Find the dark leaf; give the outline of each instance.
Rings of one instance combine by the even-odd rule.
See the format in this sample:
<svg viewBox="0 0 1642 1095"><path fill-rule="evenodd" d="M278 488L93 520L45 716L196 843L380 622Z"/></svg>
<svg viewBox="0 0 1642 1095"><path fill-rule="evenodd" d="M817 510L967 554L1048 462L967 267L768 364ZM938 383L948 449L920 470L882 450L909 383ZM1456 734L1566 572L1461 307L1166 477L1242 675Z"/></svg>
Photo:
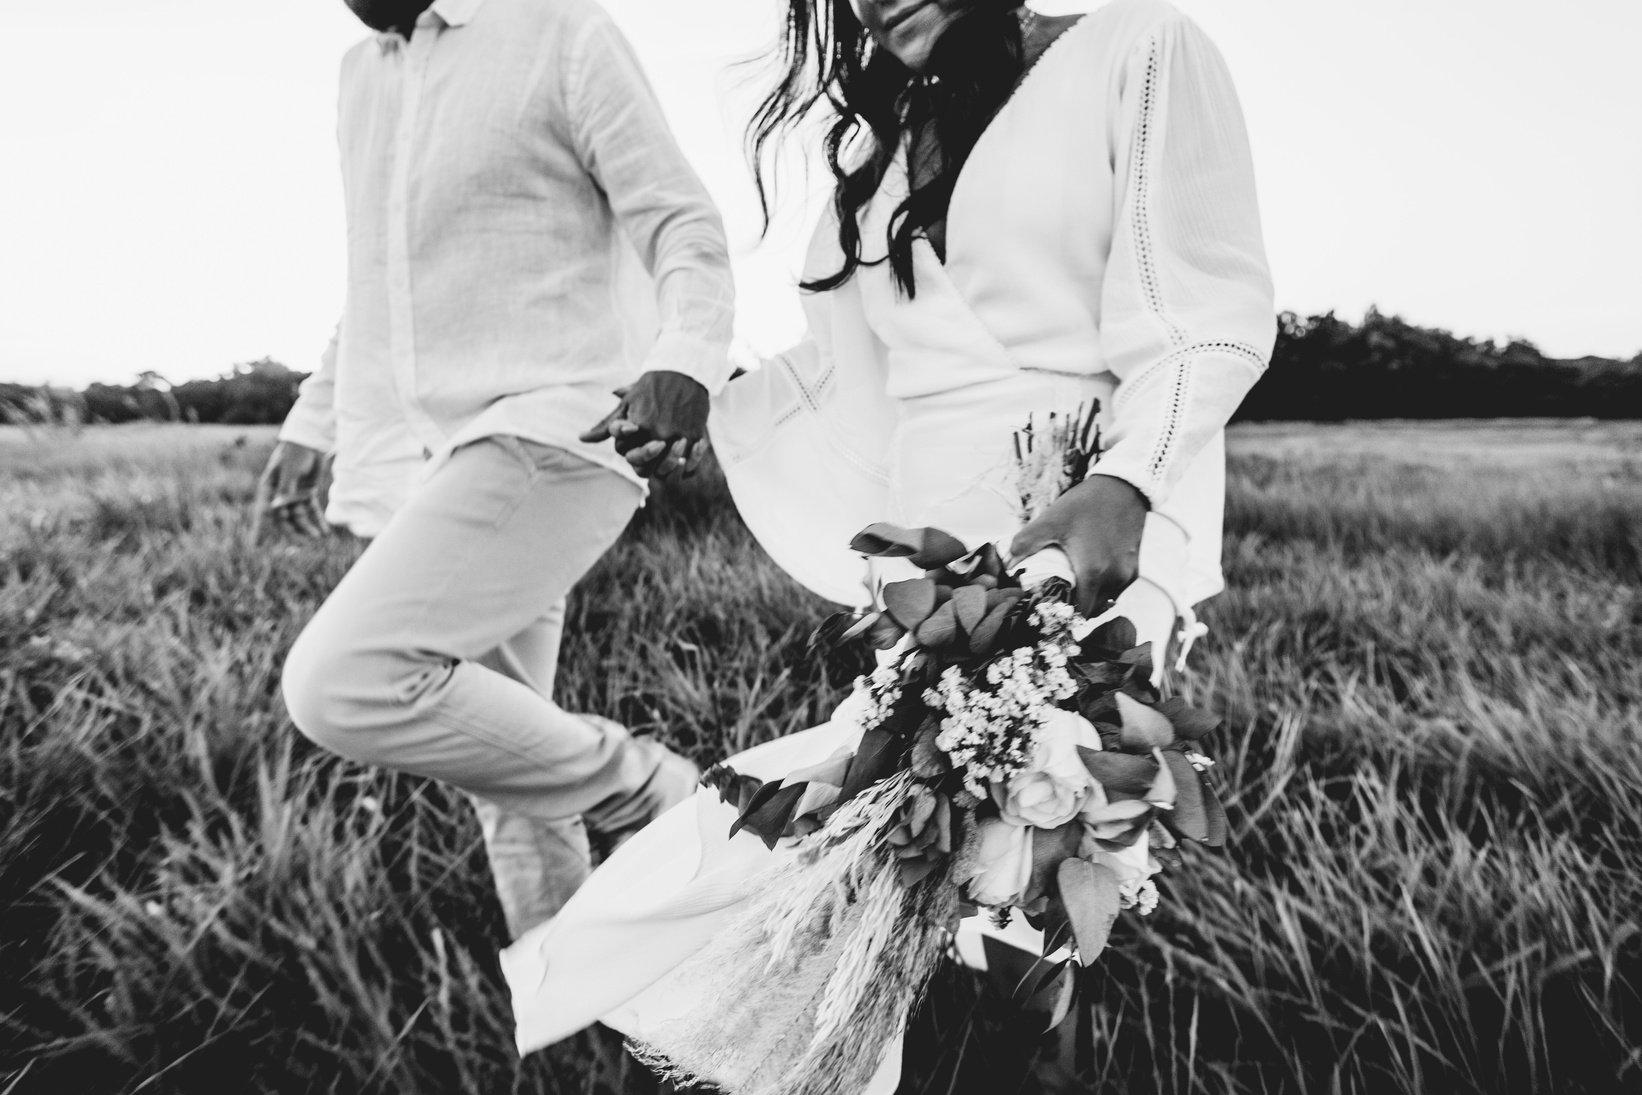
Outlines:
<svg viewBox="0 0 1642 1095"><path fill-rule="evenodd" d="M1158 711L1120 692L1115 698L1121 720L1120 743L1124 749L1134 752L1146 752L1172 744L1175 736L1173 727L1169 720Z"/></svg>
<svg viewBox="0 0 1642 1095"><path fill-rule="evenodd" d="M994 589L987 592L987 607L989 613L1001 605L1012 609L1026 594L1021 589L1011 587Z"/></svg>
<svg viewBox="0 0 1642 1095"><path fill-rule="evenodd" d="M1079 961L1087 967L1103 952L1120 908L1120 891L1118 877L1106 866L1074 858L1061 862L1057 878L1060 897L1066 908L1076 941Z"/></svg>
<svg viewBox="0 0 1642 1095"><path fill-rule="evenodd" d="M987 612L986 599L986 591L973 586L965 586L953 590L952 603L959 628L967 636L980 624Z"/></svg>
<svg viewBox="0 0 1642 1095"><path fill-rule="evenodd" d="M1208 822L1203 793L1203 782L1199 774L1179 751L1167 750L1163 754L1176 779L1176 802L1173 810L1161 812L1165 823L1178 835L1199 842L1206 842L1208 837Z"/></svg>
<svg viewBox="0 0 1642 1095"><path fill-rule="evenodd" d="M1040 916L1032 919L1033 926L1041 932L1043 937L1042 954L1046 958L1071 943L1071 924L1066 915L1064 905L1057 896L1051 899L1045 912Z"/></svg>
<svg viewBox="0 0 1642 1095"><path fill-rule="evenodd" d="M1107 660L1115 660L1123 653L1133 648L1139 639L1132 621L1120 616L1112 619L1093 630L1081 643L1082 650L1092 657L1103 657Z"/></svg>
<svg viewBox="0 0 1642 1095"><path fill-rule="evenodd" d="M937 859L925 857L913 859L903 859L897 864L899 872L899 879L903 887L910 887L925 879L940 865Z"/></svg>
<svg viewBox="0 0 1642 1095"><path fill-rule="evenodd" d="M1168 718L1178 737L1186 741L1195 741L1219 728L1223 720L1209 712L1187 704L1183 698L1176 696L1163 701L1158 708L1159 713Z"/></svg>
<svg viewBox="0 0 1642 1095"><path fill-rule="evenodd" d="M1152 644L1148 641L1125 651L1118 656L1117 660L1124 664L1146 669L1149 677L1152 664Z"/></svg>
<svg viewBox="0 0 1642 1095"><path fill-rule="evenodd" d="M1045 980L1026 1002L1024 1008L1028 1013L1045 1017L1044 1031L1052 1030L1063 1022L1069 1013L1074 999L1076 979L1071 964L1067 962L1061 964L1057 971Z"/></svg>
<svg viewBox="0 0 1642 1095"><path fill-rule="evenodd" d="M934 611L936 604L936 584L927 578L921 578L887 584L883 587L882 598L886 609L900 625L908 630L916 629Z"/></svg>
<svg viewBox="0 0 1642 1095"><path fill-rule="evenodd" d="M941 650L955 644L960 637L954 605L950 601L941 606L917 628L914 634L919 644L934 650Z"/></svg>
<svg viewBox="0 0 1642 1095"><path fill-rule="evenodd" d="M1224 847L1228 834L1228 822L1224 807L1210 780L1202 779L1201 791L1205 815L1205 832L1204 843L1211 847Z"/></svg>
<svg viewBox="0 0 1642 1095"><path fill-rule="evenodd" d="M1150 789L1157 775L1158 765L1153 757L1089 749L1079 746L1078 751L1086 767L1112 799L1141 799Z"/></svg>
<svg viewBox="0 0 1642 1095"><path fill-rule="evenodd" d="M906 632L888 613L880 613L875 615L867 633L868 642L873 648L883 650L893 648Z"/></svg>
<svg viewBox="0 0 1642 1095"><path fill-rule="evenodd" d="M1033 862L1031 876L1024 898L1024 903L1030 903L1052 892L1052 886L1059 864L1068 858L1076 855L1082 832L1081 822L1074 820L1053 830L1033 829L1031 840Z"/></svg>
<svg viewBox="0 0 1642 1095"><path fill-rule="evenodd" d="M1149 827L1150 840L1149 849L1151 856L1158 861L1161 866L1167 869L1177 869L1182 865L1183 860L1174 837L1161 823L1154 820Z"/></svg>
<svg viewBox="0 0 1642 1095"><path fill-rule="evenodd" d="M988 542L976 551L973 555L972 575L983 576L992 579L995 586L1004 573L1003 561L994 543Z"/></svg>
<svg viewBox="0 0 1642 1095"><path fill-rule="evenodd" d="M920 568L929 569L945 566L963 557L969 551L959 540L942 530L930 528L907 529L887 523L875 523L860 533L852 540L851 549L865 555L881 557L904 557Z"/></svg>
<svg viewBox="0 0 1642 1095"><path fill-rule="evenodd" d="M1009 607L1001 606L986 614L976 626L969 631L968 640L969 653L978 657L992 653L1009 614Z"/></svg>
<svg viewBox="0 0 1642 1095"><path fill-rule="evenodd" d="M885 730L875 729L865 732L850 764L842 789L840 801L848 801L869 787L894 773L902 750L901 742L896 736Z"/></svg>
<svg viewBox="0 0 1642 1095"><path fill-rule="evenodd" d="M1106 661L1093 661L1095 662L1072 663L1072 669L1076 676L1089 686L1108 690L1120 684L1129 677L1133 671L1131 667L1118 663Z"/></svg>
<svg viewBox="0 0 1642 1095"><path fill-rule="evenodd" d="M1018 1000L1027 999L1055 975L1061 964L1048 961L1003 941L990 934L982 935L982 946L987 965L987 976L997 990L1007 998Z"/></svg>
<svg viewBox="0 0 1642 1095"><path fill-rule="evenodd" d="M714 764L701 777L702 785L716 790L723 801L740 811L744 810L765 783L754 777L742 774L725 764Z"/></svg>
<svg viewBox="0 0 1642 1095"><path fill-rule="evenodd" d="M820 624L812 635L810 642L810 648L812 652L818 649L831 649L853 638L864 630L870 615L857 612L840 612L830 616Z"/></svg>
<svg viewBox="0 0 1642 1095"><path fill-rule="evenodd" d="M1121 718L1118 711L1114 694L1110 691L1102 692L1085 691L1078 696L1078 711L1093 724L1109 724L1115 731L1121 724Z"/></svg>
<svg viewBox="0 0 1642 1095"><path fill-rule="evenodd" d="M869 634L872 628L877 621L879 613L864 613L854 618L854 622L838 637L842 641L849 641Z"/></svg>
<svg viewBox="0 0 1642 1095"><path fill-rule="evenodd" d="M792 819L793 812L801 799L807 784L802 782L785 786L773 781L763 786L730 829L731 838L744 828L756 834L771 848L784 836Z"/></svg>

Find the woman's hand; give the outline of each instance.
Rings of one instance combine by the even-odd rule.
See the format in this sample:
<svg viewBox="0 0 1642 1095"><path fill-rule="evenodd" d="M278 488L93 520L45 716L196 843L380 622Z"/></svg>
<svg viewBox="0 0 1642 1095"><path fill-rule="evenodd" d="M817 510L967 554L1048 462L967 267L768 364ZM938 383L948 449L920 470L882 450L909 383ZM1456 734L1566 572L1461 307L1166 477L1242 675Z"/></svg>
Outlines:
<svg viewBox="0 0 1642 1095"><path fill-rule="evenodd" d="M1049 506L1043 514L1025 526L1015 537L1009 547L1011 558L1017 562L1047 548L1058 547L1070 558L1076 579L1076 605L1085 616L1093 617L1111 603L1137 577L1140 542L1148 506L1145 497L1127 481L1099 474L1090 476Z"/></svg>

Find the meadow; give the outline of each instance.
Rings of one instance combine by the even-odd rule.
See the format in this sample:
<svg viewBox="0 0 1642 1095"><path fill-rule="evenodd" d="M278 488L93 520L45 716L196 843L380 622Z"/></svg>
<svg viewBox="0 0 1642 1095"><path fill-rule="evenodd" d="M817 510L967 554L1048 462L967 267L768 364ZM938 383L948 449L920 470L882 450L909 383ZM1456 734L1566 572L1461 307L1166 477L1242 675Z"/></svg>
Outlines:
<svg viewBox="0 0 1642 1095"><path fill-rule="evenodd" d="M1153 918L1120 923L1087 1018L1098 1048L1084 1089L1115 1093L1556 1093L1642 1091L1642 423L1526 422L1242 426L1233 431L1226 557L1231 590L1211 603L1185 691L1226 718L1214 742L1232 827L1227 851L1192 855ZM0 431L0 1095L138 1093L651 1093L657 1086L598 1030L519 1063L494 953L505 940L474 820L462 798L423 781L364 770L320 754L288 726L276 690L283 650L359 549L345 538L248 545L245 510L272 439L267 429L134 426L71 433ZM828 608L792 585L753 544L712 476L661 493L576 594L558 687L566 707L615 715L704 761L822 719L861 664L809 654L809 633ZM949 969L912 1031L905 1093L1028 1092L1041 1040L986 984Z"/></svg>

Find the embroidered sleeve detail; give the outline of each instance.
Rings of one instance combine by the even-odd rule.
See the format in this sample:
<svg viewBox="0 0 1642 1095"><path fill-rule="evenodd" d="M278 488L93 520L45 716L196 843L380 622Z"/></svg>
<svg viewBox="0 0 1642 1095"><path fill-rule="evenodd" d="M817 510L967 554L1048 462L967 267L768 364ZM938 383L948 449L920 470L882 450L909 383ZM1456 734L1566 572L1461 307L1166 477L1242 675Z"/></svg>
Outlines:
<svg viewBox="0 0 1642 1095"><path fill-rule="evenodd" d="M1183 355L1174 366L1173 382L1164 410L1164 418L1147 465L1147 473L1153 481L1163 481L1167 467L1178 447L1194 372L1195 358Z"/></svg>
<svg viewBox="0 0 1642 1095"><path fill-rule="evenodd" d="M1148 42L1148 53L1139 109L1139 119L1134 132L1131 164L1134 211L1131 219L1137 273L1146 308L1164 325L1172 345L1180 346L1186 342L1185 331L1169 317L1165 310L1152 239L1150 208L1154 157L1152 150L1161 75L1161 38L1154 34Z"/></svg>
<svg viewBox="0 0 1642 1095"><path fill-rule="evenodd" d="M1238 342L1218 340L1192 343L1170 353L1123 382L1117 389L1113 402L1114 411L1122 407L1138 393L1168 375L1190 359L1205 355L1222 355L1236 358L1260 374L1267 368L1267 359L1254 346Z"/></svg>

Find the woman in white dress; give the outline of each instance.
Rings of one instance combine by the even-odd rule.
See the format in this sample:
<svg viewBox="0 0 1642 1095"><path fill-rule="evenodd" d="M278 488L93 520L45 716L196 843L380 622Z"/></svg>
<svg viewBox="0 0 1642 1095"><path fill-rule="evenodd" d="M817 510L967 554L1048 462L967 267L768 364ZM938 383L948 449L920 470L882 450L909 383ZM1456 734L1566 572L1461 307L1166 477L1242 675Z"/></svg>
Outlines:
<svg viewBox="0 0 1642 1095"><path fill-rule="evenodd" d="M1219 591L1225 424L1267 363L1276 329L1246 134L1223 59L1198 27L1163 0L1114 0L1081 17L1042 17L1009 0L789 0L784 81L763 105L753 132L761 149L814 113L830 114L836 202L817 230L806 263L807 340L730 385L714 406L712 439L744 519L775 560L807 586L842 604L866 600L868 565L847 549L853 535L872 521L944 528L973 546L994 541L1013 559L1056 557L1072 571L1085 612L1126 615L1157 651L1160 675L1198 632L1191 606ZM503 953L525 1052L601 1021L665 1052L669 1021L718 1006L711 978L687 961L723 928L783 856L750 834L727 836L736 811L706 789L624 844L557 916ZM1086 480L1023 530L1011 484L1014 433L1029 421L1099 401L1106 448ZM738 772L775 779L853 745L860 733L845 704L829 723L730 758ZM715 1078L732 1093L760 1087L756 1046L744 1060L722 1062ZM980 965L982 925L969 920L955 942L966 961ZM868 1091L894 1091L900 1055L892 1048Z"/></svg>

